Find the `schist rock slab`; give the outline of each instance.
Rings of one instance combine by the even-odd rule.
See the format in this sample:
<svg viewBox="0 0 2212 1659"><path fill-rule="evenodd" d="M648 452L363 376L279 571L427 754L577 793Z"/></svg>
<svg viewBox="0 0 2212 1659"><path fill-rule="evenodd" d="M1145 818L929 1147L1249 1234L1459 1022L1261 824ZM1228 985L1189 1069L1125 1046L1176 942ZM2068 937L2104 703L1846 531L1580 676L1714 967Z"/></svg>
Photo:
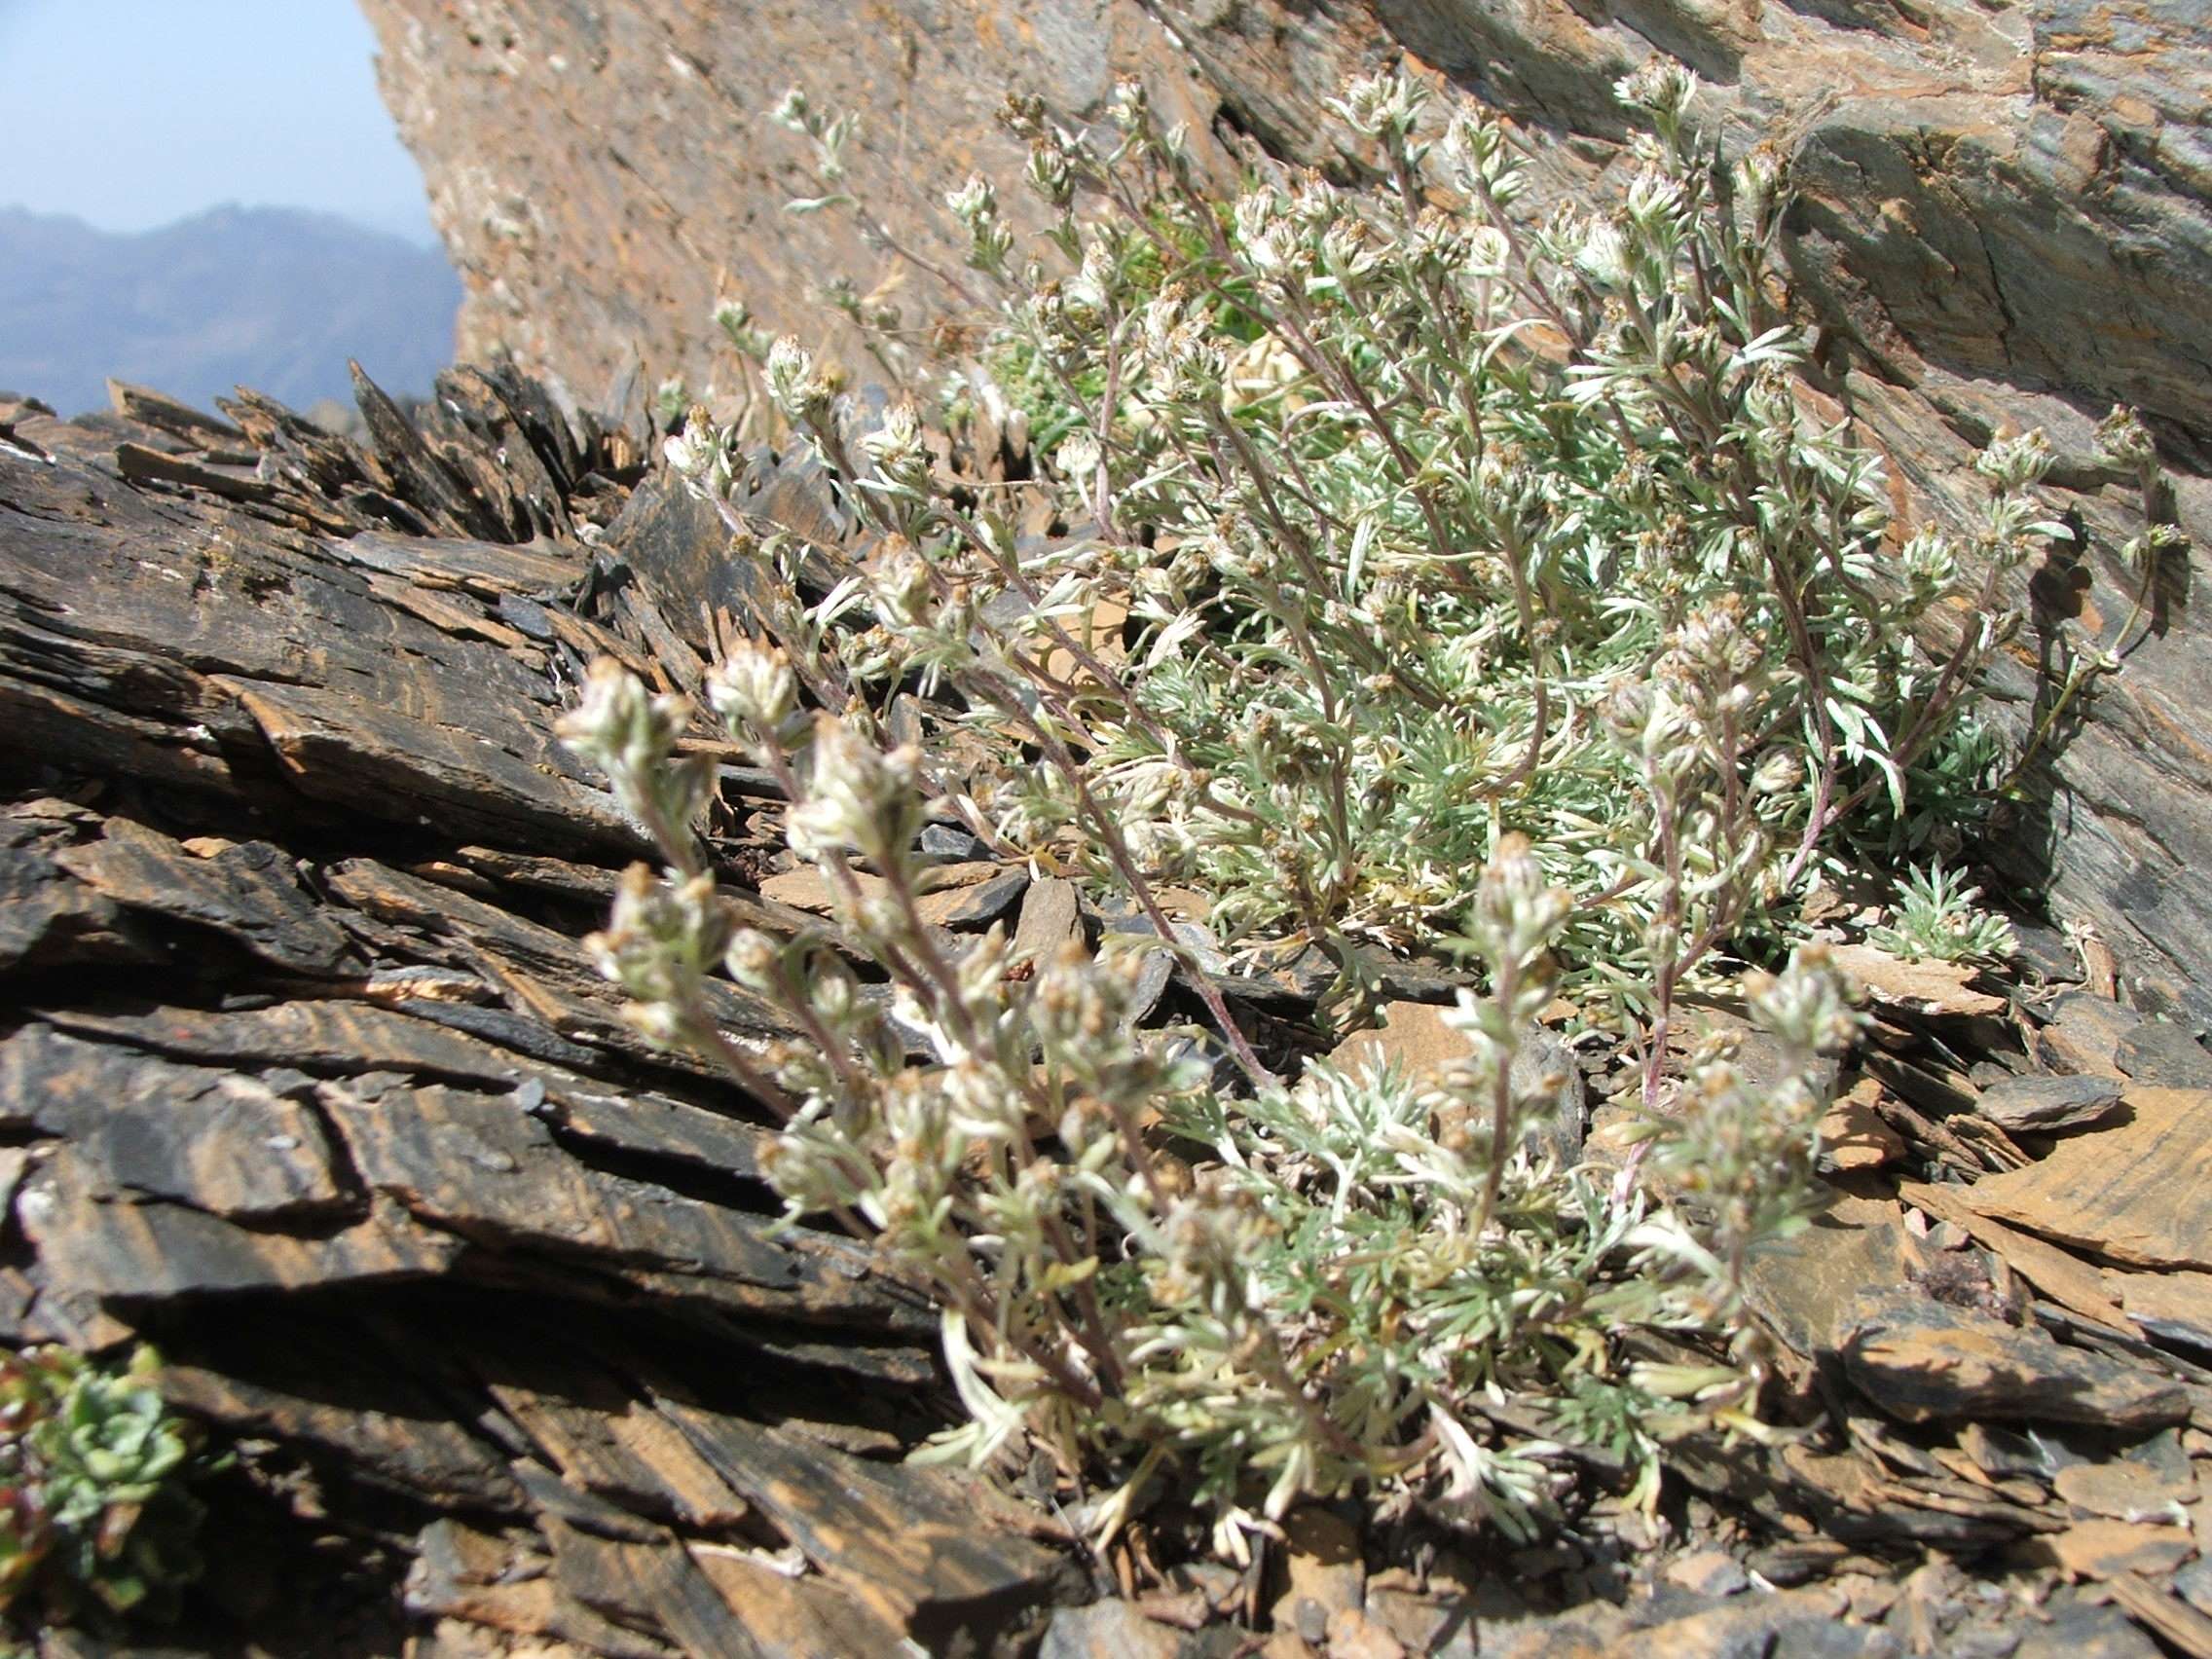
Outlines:
<svg viewBox="0 0 2212 1659"><path fill-rule="evenodd" d="M413 1088L367 1078L327 1086L321 1095L363 1181L424 1223L492 1247L582 1255L682 1276L705 1299L795 1321L878 1320L889 1310L863 1249L846 1239L797 1230L771 1239L766 1222L653 1184L596 1169L567 1155L541 1121L520 1109L512 1096L482 1094L444 1086ZM904 1322L916 1333L927 1328L925 1311L916 1307Z"/></svg>
<svg viewBox="0 0 2212 1659"><path fill-rule="evenodd" d="M229 936L272 966L304 975L338 976L355 959L349 936L304 892L284 852L266 842L226 844L203 855L129 819L111 818L104 825L104 839L66 848L55 854L55 863L117 904L200 924Z"/></svg>
<svg viewBox="0 0 2212 1659"><path fill-rule="evenodd" d="M2010 1132L2041 1131L2077 1127L2097 1122L2113 1113L2120 1104L2123 1087L2120 1081L2090 1075L2005 1078L1980 1090L1972 1110Z"/></svg>
<svg viewBox="0 0 2212 1659"><path fill-rule="evenodd" d="M353 1201L334 1176L319 1116L296 1095L276 1092L257 1078L211 1067L181 1065L65 1036L33 1023L0 1044L0 1121L68 1139L94 1192L112 1200L136 1197L168 1199L240 1222L339 1214Z"/></svg>
<svg viewBox="0 0 2212 1659"><path fill-rule="evenodd" d="M1048 1598L1067 1567L1063 1555L992 1524L988 1506L968 1501L929 1470L866 1462L779 1430L737 1420L678 1400L662 1399L659 1406L723 1477L780 1527L829 1578L885 1618L918 1633L946 1634L976 1620Z"/></svg>
<svg viewBox="0 0 2212 1659"><path fill-rule="evenodd" d="M115 1196L105 1168L72 1147L62 1147L25 1178L16 1199L17 1218L39 1254L41 1274L54 1294L88 1308L111 1303L128 1307L195 1296L432 1278L450 1269L461 1248L461 1240L415 1225L395 1203L372 1204L366 1218L337 1228L299 1235L247 1228L188 1204Z"/></svg>
<svg viewBox="0 0 2212 1659"><path fill-rule="evenodd" d="M2212 1090L2197 1088L2131 1088L2124 1095L2125 1119L2066 1138L2036 1163L1976 1182L1964 1197L1983 1213L2121 1264L2156 1269L2212 1270Z"/></svg>
<svg viewBox="0 0 2212 1659"><path fill-rule="evenodd" d="M2061 1345L2039 1330L2011 1326L1977 1310L1937 1303L1914 1292L1871 1291L1846 1311L1838 1344L1846 1375L1859 1391L1886 1413L1907 1422L1992 1420L2078 1423L2144 1433L2188 1420L2191 1408L2187 1390L2155 1370Z"/></svg>

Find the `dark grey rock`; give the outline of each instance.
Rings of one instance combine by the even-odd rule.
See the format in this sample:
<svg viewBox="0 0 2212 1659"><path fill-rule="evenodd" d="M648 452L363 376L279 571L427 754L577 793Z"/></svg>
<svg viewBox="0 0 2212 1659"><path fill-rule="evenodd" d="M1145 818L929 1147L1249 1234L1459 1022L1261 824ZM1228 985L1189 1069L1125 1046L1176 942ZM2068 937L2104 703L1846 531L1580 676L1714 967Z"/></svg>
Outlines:
<svg viewBox="0 0 2212 1659"><path fill-rule="evenodd" d="M2212 1053L2179 1025L2163 1020L2148 1020L2137 1027L2117 1045L2115 1062L2135 1082L2156 1087L2188 1088L2212 1087Z"/></svg>
<svg viewBox="0 0 2212 1659"><path fill-rule="evenodd" d="M932 824L925 827L919 838L919 848L925 854L950 862L966 862L985 859L990 856L988 850L979 839L968 831L949 825Z"/></svg>
<svg viewBox="0 0 2212 1659"><path fill-rule="evenodd" d="M2053 999L2045 1014L2046 1023L2033 1035L2032 1046L2036 1057L2054 1070L2068 1075L2089 1073L2109 1074L2117 1065L2118 1050L2144 1021L2138 1012L2087 991L2068 991Z"/></svg>
<svg viewBox="0 0 2212 1659"><path fill-rule="evenodd" d="M925 914L933 925L950 929L981 928L1004 915L1024 896L1030 884L1026 869L1014 866L972 886L924 895L922 903Z"/></svg>
<svg viewBox="0 0 2212 1659"><path fill-rule="evenodd" d="M2074 1422L2124 1430L2152 1430L2187 1420L2191 1406L2185 1388L2155 1371L2059 1344L2039 1330L2015 1327L1973 1309L1938 1303L1912 1291L1874 1290L1864 1293L1846 1314L1840 1345L1845 1374L1859 1392L1891 1416L1907 1422L1977 1420Z"/></svg>
<svg viewBox="0 0 2212 1659"><path fill-rule="evenodd" d="M1983 1089L1974 1107L1980 1116L2010 1131L2046 1130L2078 1126L2098 1121L2119 1107L2122 1090L2119 1081L2095 1076L2009 1077Z"/></svg>
<svg viewBox="0 0 2212 1659"><path fill-rule="evenodd" d="M2015 1649L2013 1659L2160 1659L2158 1646L2115 1606L2093 1606L2076 1602L2055 1610L2047 1623L2028 1627Z"/></svg>
<svg viewBox="0 0 2212 1659"><path fill-rule="evenodd" d="M1064 1608L1054 1611L1037 1659L1170 1659L1178 1651L1175 1632L1149 1619L1126 1602L1107 1600L1083 1608Z"/></svg>

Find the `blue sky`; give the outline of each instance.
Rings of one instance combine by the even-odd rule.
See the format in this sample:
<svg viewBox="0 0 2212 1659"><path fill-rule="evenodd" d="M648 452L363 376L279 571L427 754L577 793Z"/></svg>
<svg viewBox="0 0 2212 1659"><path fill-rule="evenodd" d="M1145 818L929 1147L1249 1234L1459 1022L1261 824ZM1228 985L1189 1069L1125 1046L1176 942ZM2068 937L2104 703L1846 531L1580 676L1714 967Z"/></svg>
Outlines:
<svg viewBox="0 0 2212 1659"><path fill-rule="evenodd" d="M300 206L333 212L428 243L431 237L420 172L400 144L375 89L373 34L352 0L0 0L0 110L6 110L7 154L0 162L0 203L71 214L108 231L147 230L219 203Z"/></svg>

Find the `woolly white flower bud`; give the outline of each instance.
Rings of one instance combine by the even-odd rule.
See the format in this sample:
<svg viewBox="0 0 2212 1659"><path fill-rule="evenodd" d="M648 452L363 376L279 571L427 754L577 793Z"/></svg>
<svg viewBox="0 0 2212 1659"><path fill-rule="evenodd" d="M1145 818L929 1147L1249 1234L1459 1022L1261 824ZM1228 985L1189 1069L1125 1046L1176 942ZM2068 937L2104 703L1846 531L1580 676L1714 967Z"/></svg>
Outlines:
<svg viewBox="0 0 2212 1659"><path fill-rule="evenodd" d="M1039 197L1055 208L1065 208L1072 200L1074 175L1071 159L1064 145L1054 140L1040 140L1031 147L1026 169L1028 182Z"/></svg>
<svg viewBox="0 0 2212 1659"><path fill-rule="evenodd" d="M925 629L934 621L937 608L929 568L918 552L902 537L893 537L886 551L879 556L870 585L879 617L890 628L910 633Z"/></svg>
<svg viewBox="0 0 2212 1659"><path fill-rule="evenodd" d="M990 181L979 174L972 173L963 185L944 196L946 205L962 223L972 225L979 219L996 212L996 192Z"/></svg>
<svg viewBox="0 0 2212 1659"><path fill-rule="evenodd" d="M808 98L803 89L794 86L788 89L770 112L770 120L794 131L806 132L810 129L812 114Z"/></svg>
<svg viewBox="0 0 2212 1659"><path fill-rule="evenodd" d="M909 402L893 403L885 412L882 425L860 440L862 449L874 461L882 476L891 483L917 492L925 490L929 482L930 465L919 414Z"/></svg>
<svg viewBox="0 0 2212 1659"><path fill-rule="evenodd" d="M1411 132L1427 95L1426 88L1400 73L1353 78L1341 99L1328 99L1328 107L1337 112L1355 130L1369 137L1381 138L1387 134L1404 135Z"/></svg>
<svg viewBox="0 0 2212 1659"><path fill-rule="evenodd" d="M1770 796L1789 793L1802 785L1806 776L1805 766L1795 755L1777 750L1765 756L1753 770L1750 783L1751 791L1756 794Z"/></svg>
<svg viewBox="0 0 2212 1659"><path fill-rule="evenodd" d="M787 654L781 647L768 647L747 639L736 642L724 661L709 673L706 685L709 701L742 742L751 736L773 741L797 707L797 686Z"/></svg>
<svg viewBox="0 0 2212 1659"><path fill-rule="evenodd" d="M590 665L580 704L557 722L556 731L570 748L618 778L645 774L667 758L688 721L688 710L682 699L673 695L649 696L641 681L611 658L600 658Z"/></svg>
<svg viewBox="0 0 2212 1659"><path fill-rule="evenodd" d="M1626 240L1615 226L1604 220L1591 220L1582 227L1580 242L1574 253L1574 262L1593 281L1605 288L1623 288L1631 281Z"/></svg>
<svg viewBox="0 0 2212 1659"><path fill-rule="evenodd" d="M1053 455L1054 466L1061 476L1087 489L1102 458L1103 451L1095 435L1087 430L1078 430L1066 436Z"/></svg>
<svg viewBox="0 0 2212 1659"><path fill-rule="evenodd" d="M1466 237L1466 256L1464 265L1467 275L1480 278L1501 276L1507 272L1510 255L1510 241L1502 231L1491 226L1479 226L1472 229Z"/></svg>
<svg viewBox="0 0 2212 1659"><path fill-rule="evenodd" d="M1671 121L1680 115L1698 90L1697 76L1676 60L1656 55L1628 76L1614 82L1614 94L1624 103L1644 109L1662 121Z"/></svg>
<svg viewBox="0 0 2212 1659"><path fill-rule="evenodd" d="M2135 410L2123 405L2115 405L2096 428L2096 449L2102 458L2115 464L2137 468L2148 466L2156 461L2156 447L2151 434Z"/></svg>
<svg viewBox="0 0 2212 1659"><path fill-rule="evenodd" d="M827 414L832 394L829 382L819 371L813 354L791 336L781 337L770 350L763 369L768 391L778 410L794 423L804 423Z"/></svg>
<svg viewBox="0 0 2212 1659"><path fill-rule="evenodd" d="M1994 439L1975 461L1976 470L2005 488L2015 490L2033 486L2042 480L2051 465L2053 458L2047 438L2042 428L2032 428L2018 435Z"/></svg>
<svg viewBox="0 0 2212 1659"><path fill-rule="evenodd" d="M817 717L812 767L804 800L792 806L787 816L787 840L794 853L813 862L849 847L879 861L904 848L918 776L918 753L908 745L887 754L858 736L843 722L826 714Z"/></svg>

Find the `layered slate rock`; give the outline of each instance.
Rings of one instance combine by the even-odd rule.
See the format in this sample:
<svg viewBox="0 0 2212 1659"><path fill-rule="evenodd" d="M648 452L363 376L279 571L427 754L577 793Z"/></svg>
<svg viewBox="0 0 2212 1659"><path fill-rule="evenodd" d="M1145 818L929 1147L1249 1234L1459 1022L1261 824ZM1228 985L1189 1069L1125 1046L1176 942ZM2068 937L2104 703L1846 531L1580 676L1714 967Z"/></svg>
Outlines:
<svg viewBox="0 0 2212 1659"><path fill-rule="evenodd" d="M1854 1384L1886 1412L1907 1422L1972 1420L2084 1423L2124 1432L2159 1429L2188 1420L2191 1407L2185 1388L2101 1355L2062 1346L2041 1331L2018 1328L1972 1309L1942 1306L1911 1293L1869 1291L1847 1315L1840 1346L1844 1366Z"/></svg>
<svg viewBox="0 0 2212 1659"><path fill-rule="evenodd" d="M0 1345L56 1342L117 1357L151 1340L166 1361L158 1385L236 1457L204 1490L219 1549L192 1608L194 1644L251 1639L275 1651L465 1650L502 1630L553 1651L610 1654L892 1652L915 1629L1012 1628L1064 1590L1066 1552L977 1504L964 1476L908 1474L893 1461L939 1425L935 1311L852 1235L786 1223L760 1169L773 1120L697 1061L651 1048L583 947L642 837L550 730L591 657L611 654L662 685L695 685L706 664L601 536L628 502L650 434L599 424L502 368L447 376L438 411L417 422L363 383L369 443L351 444L248 394L216 420L136 387L117 387L115 414L67 424L26 401L0 411ZM977 926L1018 901L1025 876L988 869L945 895L952 921ZM791 1035L773 1009L724 981L711 992L718 1020L738 1040ZM835 930L733 886L730 901L763 925ZM701 829L719 839L747 811L740 778ZM798 502L767 470L761 506Z"/></svg>
<svg viewBox="0 0 2212 1659"><path fill-rule="evenodd" d="M1803 317L1817 327L1824 419L1847 416L1886 454L1907 518L1972 526L1983 493L1969 464L1977 446L2007 426L2044 425L2060 457L2052 495L2081 539L2022 579L2028 624L1995 672L1993 717L2017 737L2041 723L2071 627L2107 648L2128 644L2125 673L2099 682L2088 719L2058 720L1998 842L2015 877L2100 929L2142 1002L2212 1023L2212 987L2198 943L2212 925L2212 828L2199 807L2212 768L2199 727L2212 652L2189 596L2204 587L2212 532L2212 157L2202 89L2212 78L2212 27L2196 0L1942 0L1902 8L1878 0L1592 7L1567 0L1390 1L1051 0L957 8L901 0L860 18L805 6L578 5L533 0L459 10L436 0L362 0L381 39L384 92L430 182L433 213L465 284L463 352L500 350L591 396L607 387L632 408L673 367L695 388L729 381L709 314L722 297L741 296L769 329L836 335L815 299L826 273L869 284L898 271L846 214L783 215L784 202L812 192L797 141L765 119L788 85L865 116L851 173L905 247L958 270L940 201L974 168L1013 181L1024 158L990 118L1006 90L1039 93L1061 122L1098 122L1117 75L1135 75L1166 120L1188 126L1199 168L1234 183L1242 146L1358 177L1323 114L1344 76L1405 55L1453 99L1478 96L1514 118L1536 155L1539 200L1592 200L1633 170L1612 82L1662 51L1705 78L1700 113L1733 153L1769 138L1790 157L1802 199L1785 242ZM2143 410L2181 484L2171 509L2199 549L2144 585L2117 551L2143 522L2136 486L2095 459L2091 426L2116 400ZM976 309L909 271L898 293L905 318Z"/></svg>

